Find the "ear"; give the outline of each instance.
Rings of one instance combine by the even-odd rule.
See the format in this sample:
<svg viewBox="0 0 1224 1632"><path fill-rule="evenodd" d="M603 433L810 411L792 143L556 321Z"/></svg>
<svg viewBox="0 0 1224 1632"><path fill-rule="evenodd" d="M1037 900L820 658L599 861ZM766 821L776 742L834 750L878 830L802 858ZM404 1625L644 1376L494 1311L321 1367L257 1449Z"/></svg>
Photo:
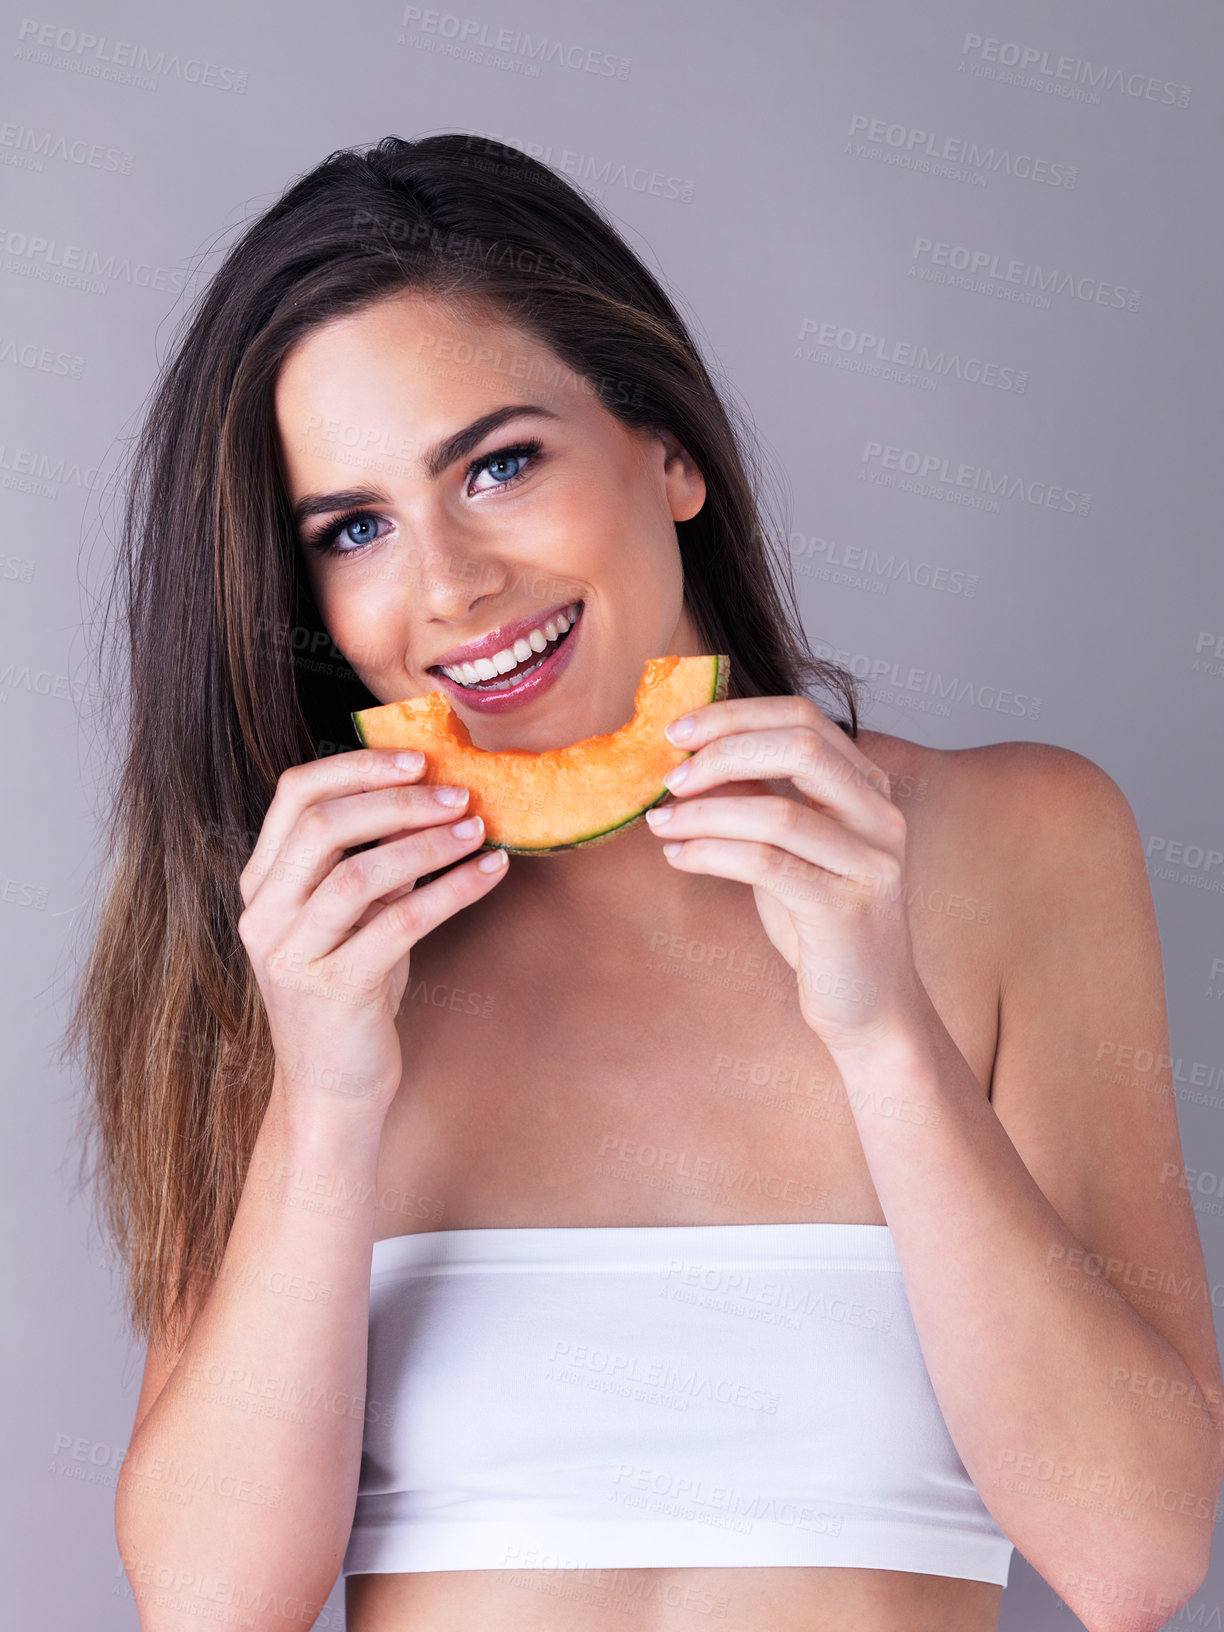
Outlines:
<svg viewBox="0 0 1224 1632"><path fill-rule="evenodd" d="M706 496L706 486L704 478L691 457L671 432L660 428L653 433L663 445L664 453L663 474L672 517L676 521L689 520L700 511Z"/></svg>

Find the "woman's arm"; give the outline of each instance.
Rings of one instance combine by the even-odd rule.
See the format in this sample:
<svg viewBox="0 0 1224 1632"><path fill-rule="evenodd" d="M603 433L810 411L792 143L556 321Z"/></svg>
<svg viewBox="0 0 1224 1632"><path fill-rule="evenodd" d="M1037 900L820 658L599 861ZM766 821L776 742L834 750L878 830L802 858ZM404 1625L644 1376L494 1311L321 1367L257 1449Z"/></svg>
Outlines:
<svg viewBox="0 0 1224 1632"><path fill-rule="evenodd" d="M165 1385L133 1435L116 1500L116 1532L146 1632L179 1632L219 1605L253 1628L312 1624L340 1569L355 1507L363 1430L371 1264L381 1128L401 1081L402 1053L396 1019L416 941L505 877L505 852L469 855L484 829L453 823L457 802L420 782L425 755L361 750L285 770L239 884L244 909L237 923L267 1010L276 1063L272 1091L221 1263Z"/></svg>
<svg viewBox="0 0 1224 1632"><path fill-rule="evenodd" d="M139 1608L142 1632L197 1630L208 1606L238 1612L238 1624L256 1628L311 1625L336 1581L348 1540L356 1497L364 1424L370 1273L382 1112L329 1101L305 1106L276 1080L225 1253L169 1377L133 1436L119 1480L115 1518L118 1547Z"/></svg>
<svg viewBox="0 0 1224 1632"><path fill-rule="evenodd" d="M895 1241L924 1358L958 1452L994 1517L1028 1560L1094 1632L1162 1627L1199 1586L1206 1571L1221 1481L1221 1379L1202 1255L1191 1207L1178 1207L1177 1180L1184 1172L1172 1079L1159 940L1139 834L1125 797L1103 771L1081 756L1036 744L1009 744L962 756L950 798L964 845L990 861L987 893L1001 908L1000 1030L989 1100L930 1001L862 1050L835 1053L870 1169ZM886 1114L900 1085L927 1113L920 1122ZM1149 1073L1109 1070L1117 1057L1149 1061Z"/></svg>
<svg viewBox="0 0 1224 1632"><path fill-rule="evenodd" d="M675 866L751 883L766 932L796 972L800 1009L838 1066L897 1253L930 1378L961 1458L1000 1527L1094 1632L1155 1630L1198 1588L1206 1572L1224 1461L1224 1390L1177 1121L1157 924L1137 824L1119 787L1084 756L1034 743L1001 744L956 756L941 795L946 847L1000 905L999 1038L989 1101L918 977L909 936L905 819L877 783L882 772L805 698L718 701L695 711L683 740L693 756L665 779L682 797L667 817L647 815L677 845L664 848ZM717 792L760 779L791 779L804 799ZM922 1117L892 1114L899 1086Z"/></svg>

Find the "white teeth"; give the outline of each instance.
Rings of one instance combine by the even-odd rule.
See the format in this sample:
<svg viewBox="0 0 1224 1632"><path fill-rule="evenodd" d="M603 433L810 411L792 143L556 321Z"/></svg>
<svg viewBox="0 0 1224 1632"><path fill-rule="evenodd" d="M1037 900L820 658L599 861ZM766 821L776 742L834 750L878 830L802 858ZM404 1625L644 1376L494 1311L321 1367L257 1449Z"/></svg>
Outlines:
<svg viewBox="0 0 1224 1632"><path fill-rule="evenodd" d="M512 679L508 679L484 685L480 688L483 692L492 692L508 690L519 684L522 676L517 676ZM531 669L525 670L523 674L529 674L539 664L534 664Z"/></svg>
<svg viewBox="0 0 1224 1632"><path fill-rule="evenodd" d="M513 669L533 655L544 652L548 645L568 631L579 615L579 603L575 602L546 622L515 641L514 645L491 655L453 666L444 666L442 672L458 684L472 685L493 680ZM522 677L516 676L514 681L490 689L505 689Z"/></svg>

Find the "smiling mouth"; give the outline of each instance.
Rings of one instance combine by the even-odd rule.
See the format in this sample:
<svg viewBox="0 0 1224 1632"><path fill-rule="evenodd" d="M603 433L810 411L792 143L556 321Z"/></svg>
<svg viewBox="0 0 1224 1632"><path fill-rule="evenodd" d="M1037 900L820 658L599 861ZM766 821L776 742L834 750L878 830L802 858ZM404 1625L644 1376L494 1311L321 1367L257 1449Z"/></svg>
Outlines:
<svg viewBox="0 0 1224 1632"><path fill-rule="evenodd" d="M581 616L584 602L577 601L515 643L514 648L507 648L492 657L452 666L433 665L426 673L445 676L452 684L475 693L494 693L512 689L550 658L568 638ZM514 658L513 667L504 667L507 658ZM528 646L527 655L519 655L522 646ZM492 665L497 671L492 677L487 672Z"/></svg>

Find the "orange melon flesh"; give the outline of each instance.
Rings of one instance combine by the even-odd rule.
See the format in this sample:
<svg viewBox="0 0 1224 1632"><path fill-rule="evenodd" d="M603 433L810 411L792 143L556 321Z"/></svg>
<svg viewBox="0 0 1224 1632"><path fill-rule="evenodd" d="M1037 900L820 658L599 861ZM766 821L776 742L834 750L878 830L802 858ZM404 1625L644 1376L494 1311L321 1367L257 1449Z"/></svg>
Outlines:
<svg viewBox="0 0 1224 1632"><path fill-rule="evenodd" d="M647 660L636 694L634 717L615 731L551 750L482 750L471 743L469 731L441 690L352 713L361 743L370 748L417 749L425 754L424 785L462 785L471 791L465 814L482 816L486 826L482 848L500 847L517 854L540 855L600 843L644 819L645 811L668 795L663 776L691 753L668 742L663 729L685 713L726 696L730 661L726 655L666 656Z"/></svg>

